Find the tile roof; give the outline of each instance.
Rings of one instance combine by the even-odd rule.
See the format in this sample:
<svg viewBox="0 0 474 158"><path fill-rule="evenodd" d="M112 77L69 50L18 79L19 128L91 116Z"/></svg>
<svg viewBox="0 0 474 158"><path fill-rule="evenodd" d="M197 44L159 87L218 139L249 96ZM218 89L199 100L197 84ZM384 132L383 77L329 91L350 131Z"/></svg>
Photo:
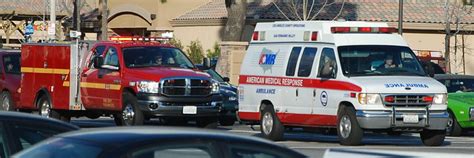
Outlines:
<svg viewBox="0 0 474 158"><path fill-rule="evenodd" d="M17 15L41 15L45 12L48 16L49 14L49 10L48 3L49 5L49 0L0 0L0 14L11 14L14 10ZM72 10L73 4L72 6L73 0L56 0L56 15L59 16L66 16L70 14ZM92 10L92 9L89 5L85 5L87 6L82 8L81 12L87 12Z"/></svg>
<svg viewBox="0 0 474 158"><path fill-rule="evenodd" d="M337 18L341 18L352 21L358 20L359 21L398 22L398 12L399 0L346 0L341 15ZM443 23L445 18L444 13L444 0L405 0L404 5L404 22L423 23ZM181 16L177 17L172 21L200 20L209 19L227 19L227 13L224 0L215 0L195 9L190 11ZM249 4L247 15L248 19L284 20L286 20L282 14L278 10L271 2L271 0L255 0ZM338 13L342 4L342 0L337 0L335 4L325 7L315 19L318 20L333 20ZM461 23L474 23L474 14L471 14L464 17ZM277 3L280 8L284 12L289 12L289 5ZM320 5L316 5L313 13L317 12L324 2L324 0L318 0ZM296 19L295 14L286 14L292 19Z"/></svg>

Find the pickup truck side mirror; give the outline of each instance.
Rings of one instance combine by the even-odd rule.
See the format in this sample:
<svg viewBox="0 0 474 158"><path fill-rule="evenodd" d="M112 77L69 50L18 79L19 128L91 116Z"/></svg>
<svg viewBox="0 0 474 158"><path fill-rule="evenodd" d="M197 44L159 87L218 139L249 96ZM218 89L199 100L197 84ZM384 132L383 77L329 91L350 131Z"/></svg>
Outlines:
<svg viewBox="0 0 474 158"><path fill-rule="evenodd" d="M230 78L227 77L223 77L223 81L226 82L230 82Z"/></svg>
<svg viewBox="0 0 474 158"><path fill-rule="evenodd" d="M93 66L96 68L101 68L103 64L104 60L103 57L99 56L95 56L97 57L94 57L93 62Z"/></svg>
<svg viewBox="0 0 474 158"><path fill-rule="evenodd" d="M202 66L203 64L203 69L208 70L206 69L210 69L211 66L210 59L208 58L204 58L203 61Z"/></svg>

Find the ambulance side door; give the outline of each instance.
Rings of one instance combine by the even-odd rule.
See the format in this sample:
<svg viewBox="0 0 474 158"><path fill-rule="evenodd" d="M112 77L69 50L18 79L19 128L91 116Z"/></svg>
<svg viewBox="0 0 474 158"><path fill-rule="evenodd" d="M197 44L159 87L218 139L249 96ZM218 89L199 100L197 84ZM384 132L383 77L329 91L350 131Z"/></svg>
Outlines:
<svg viewBox="0 0 474 158"><path fill-rule="evenodd" d="M282 86L283 93L283 97L286 99L283 99L283 103L284 103L282 107L283 108L281 112L285 113L284 117L282 118L282 122L287 123L292 122L291 119L294 118L294 114L298 114L296 113L302 110L298 107L297 87L289 86L284 86L283 88ZM293 79L296 75L296 69L302 53L302 46L292 46L291 49L290 55L288 59L287 65L285 73L285 78Z"/></svg>
<svg viewBox="0 0 474 158"><path fill-rule="evenodd" d="M313 46L304 47L299 63L296 74L296 77L303 80L303 86L299 87L296 87L296 92L295 97L297 98L295 106L291 108L291 113L296 113L300 115L291 115L297 117L290 120L294 120L294 124L301 124L306 125L311 124L313 119L308 119L310 115L308 114L313 114L313 110L316 94L316 89L312 85L312 81L311 79L313 75L312 71L313 67L316 67L315 60L316 56L318 53L318 48Z"/></svg>
<svg viewBox="0 0 474 158"><path fill-rule="evenodd" d="M322 88L316 88L316 95L314 105L312 111L319 116L317 123L319 125L332 125L335 123L334 116L336 115L339 102L343 96L343 91L339 90L335 90L338 81L336 80L337 76L338 68L336 59L336 55L333 46L327 46L322 48L322 49L317 68L318 70L317 75L317 79L320 80L317 86Z"/></svg>
<svg viewBox="0 0 474 158"><path fill-rule="evenodd" d="M95 58L99 56L102 56L107 47L106 45L99 45L91 49L90 57L88 59L87 65L86 65L81 74L80 88L81 92L81 99L86 109L89 108L98 108L100 104L101 106L102 100L100 97L101 93L105 93L104 92L98 89L92 87L97 83L93 83L98 79L98 72L100 68L95 68L93 63L94 63Z"/></svg>

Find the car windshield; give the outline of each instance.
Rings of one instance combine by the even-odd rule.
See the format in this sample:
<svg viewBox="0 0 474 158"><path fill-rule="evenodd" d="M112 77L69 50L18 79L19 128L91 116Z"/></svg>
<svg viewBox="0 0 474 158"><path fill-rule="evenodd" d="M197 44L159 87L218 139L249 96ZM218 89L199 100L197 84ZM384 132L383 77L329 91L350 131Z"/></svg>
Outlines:
<svg viewBox="0 0 474 158"><path fill-rule="evenodd" d="M123 56L125 63L126 67L130 68L153 67L160 66L173 67L190 68L194 68L194 66L190 60L186 57L182 51L176 48L162 47L151 46L147 47L133 47L123 48Z"/></svg>
<svg viewBox="0 0 474 158"><path fill-rule="evenodd" d="M338 50L341 61L341 64L344 75L349 76L378 76L376 75L388 76L392 75L401 76L413 75L418 76L425 76L425 73L411 49L407 47L397 46L371 45L365 45L363 46L342 46L338 47Z"/></svg>
<svg viewBox="0 0 474 158"><path fill-rule="evenodd" d="M101 153L103 149L89 142L79 140L63 138L55 138L53 139L49 139L23 151L15 155L14 154L14 158L63 158L67 157L80 158L93 158L97 157Z"/></svg>
<svg viewBox="0 0 474 158"><path fill-rule="evenodd" d="M438 80L446 86L448 93L453 93L470 92L474 92L474 79L441 79L443 80Z"/></svg>
<svg viewBox="0 0 474 158"><path fill-rule="evenodd" d="M224 82L223 78L221 78L223 77L219 75L216 71L212 69L209 69L204 71L209 74L211 77L219 82Z"/></svg>
<svg viewBox="0 0 474 158"><path fill-rule="evenodd" d="M5 70L5 73L14 74L20 74L20 54L10 54L8 55L4 55L3 58L3 66Z"/></svg>

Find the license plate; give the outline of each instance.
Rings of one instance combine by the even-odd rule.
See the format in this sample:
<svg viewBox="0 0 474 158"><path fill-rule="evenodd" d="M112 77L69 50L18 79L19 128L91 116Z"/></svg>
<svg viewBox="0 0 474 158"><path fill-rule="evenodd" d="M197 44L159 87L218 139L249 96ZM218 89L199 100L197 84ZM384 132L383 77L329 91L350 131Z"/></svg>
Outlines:
<svg viewBox="0 0 474 158"><path fill-rule="evenodd" d="M403 115L403 122L406 123L418 123L419 121L418 115Z"/></svg>
<svg viewBox="0 0 474 158"><path fill-rule="evenodd" d="M197 107L195 106L183 106L183 114L197 114Z"/></svg>

